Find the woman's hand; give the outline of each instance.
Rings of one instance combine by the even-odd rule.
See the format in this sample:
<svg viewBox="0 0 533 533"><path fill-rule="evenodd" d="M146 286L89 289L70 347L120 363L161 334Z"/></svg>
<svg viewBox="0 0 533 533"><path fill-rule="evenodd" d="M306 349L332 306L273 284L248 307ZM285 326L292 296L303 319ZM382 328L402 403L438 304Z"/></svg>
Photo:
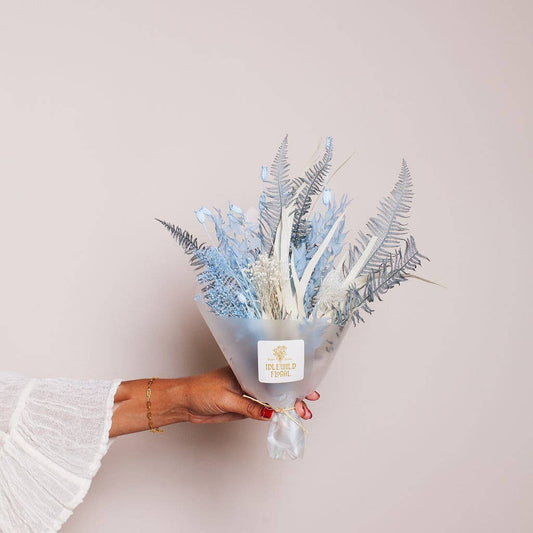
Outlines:
<svg viewBox="0 0 533 533"><path fill-rule="evenodd" d="M162 426L174 423L188 421L194 423L216 423L248 418L259 420L269 420L273 414L272 410L242 396L243 392L229 366L214 371L190 377L175 379L158 379L153 382L152 387L151 409L154 426ZM115 402L118 406L114 413L110 437L148 429L146 414L146 388L148 379L122 382L115 396ZM295 405L296 413L305 420L310 419L313 415L303 400L298 400ZM317 400L320 396L316 391L306 397L312 401Z"/></svg>
<svg viewBox="0 0 533 533"><path fill-rule="evenodd" d="M187 403L188 421L195 423L211 423L231 421L248 417L259 420L271 419L272 410L242 396L243 392L234 375L229 367L224 367L217 370L188 378L188 399ZM298 400L295 405L298 415L305 419L311 418L312 414L304 401ZM306 398L314 401L319 399L319 395L316 391Z"/></svg>

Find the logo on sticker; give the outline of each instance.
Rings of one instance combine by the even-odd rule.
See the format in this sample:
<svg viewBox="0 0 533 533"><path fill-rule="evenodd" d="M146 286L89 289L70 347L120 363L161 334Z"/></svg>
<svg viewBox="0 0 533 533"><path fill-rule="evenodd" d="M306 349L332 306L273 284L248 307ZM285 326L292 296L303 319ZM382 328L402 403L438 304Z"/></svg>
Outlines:
<svg viewBox="0 0 533 533"><path fill-rule="evenodd" d="M287 354L287 347L283 345L281 346L277 346L277 347L273 349L273 354L278 361L280 362L284 360L286 358Z"/></svg>
<svg viewBox="0 0 533 533"><path fill-rule="evenodd" d="M288 340L286 341L258 341L258 377L260 382L269 383L281 383L298 381L304 378L304 340Z"/></svg>

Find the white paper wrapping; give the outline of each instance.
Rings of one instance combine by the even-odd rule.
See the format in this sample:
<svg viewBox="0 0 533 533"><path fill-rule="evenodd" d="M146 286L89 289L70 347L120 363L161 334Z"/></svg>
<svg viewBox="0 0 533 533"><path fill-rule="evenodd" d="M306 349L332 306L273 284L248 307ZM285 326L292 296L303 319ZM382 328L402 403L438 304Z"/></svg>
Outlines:
<svg viewBox="0 0 533 533"><path fill-rule="evenodd" d="M216 340L242 388L247 394L275 408L292 408L297 398L303 398L316 390L327 371L332 361L337 348L349 328L331 324L324 319L278 320L226 317L217 315L198 297L196 300L203 317ZM303 379L282 383L264 383L259 381L258 366L258 341L273 341L304 340L304 360ZM302 422L294 410L287 414L274 412L270 423L267 440L270 457L277 459L295 459L303 457L305 441L305 433L301 426Z"/></svg>

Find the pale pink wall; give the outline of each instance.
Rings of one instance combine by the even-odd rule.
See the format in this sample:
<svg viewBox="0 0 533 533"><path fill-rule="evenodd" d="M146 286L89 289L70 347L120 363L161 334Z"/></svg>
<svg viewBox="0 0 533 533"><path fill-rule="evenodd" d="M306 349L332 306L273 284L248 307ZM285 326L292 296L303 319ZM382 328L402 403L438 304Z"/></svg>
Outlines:
<svg viewBox="0 0 533 533"><path fill-rule="evenodd" d="M180 425L158 436L142 434L119 439L110 450L88 496L65 527L64 532L169 531L201 532L342 531L373 533L526 533L533 530L531 287L532 6L529 1L405 2L312 1L1 2L0 8L0 240L2 244L0 318L0 366L37 376L132 377L183 375L213 368L224 363L191 301L195 280L184 256L152 218L161 216L199 232L192 208L233 202L246 207L257 200L259 165L268 164L286 131L295 169L300 170L322 136L335 136L337 164L355 150L355 157L335 178L336 189L353 197L349 222L355 228L374 212L378 200L392 186L405 156L417 188L411 226L421 250L432 258L420 274L448 285L446 290L413 281L391 292L364 326L350 332L321 390L324 398L316 405L305 460L294 465L271 462L265 452L265 424L246 421L218 427Z"/></svg>

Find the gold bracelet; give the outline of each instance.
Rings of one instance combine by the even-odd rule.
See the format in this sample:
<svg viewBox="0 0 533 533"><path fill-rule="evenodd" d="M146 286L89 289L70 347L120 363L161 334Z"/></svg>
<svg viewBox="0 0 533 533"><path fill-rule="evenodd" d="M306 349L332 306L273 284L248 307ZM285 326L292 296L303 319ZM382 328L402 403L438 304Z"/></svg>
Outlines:
<svg viewBox="0 0 533 533"><path fill-rule="evenodd" d="M152 377L149 381L147 387L146 394L147 400L146 404L147 410L147 417L149 425L149 430L153 433L162 433L163 431L158 427L154 427L152 418L151 407L151 398L152 392L151 387L156 377Z"/></svg>

